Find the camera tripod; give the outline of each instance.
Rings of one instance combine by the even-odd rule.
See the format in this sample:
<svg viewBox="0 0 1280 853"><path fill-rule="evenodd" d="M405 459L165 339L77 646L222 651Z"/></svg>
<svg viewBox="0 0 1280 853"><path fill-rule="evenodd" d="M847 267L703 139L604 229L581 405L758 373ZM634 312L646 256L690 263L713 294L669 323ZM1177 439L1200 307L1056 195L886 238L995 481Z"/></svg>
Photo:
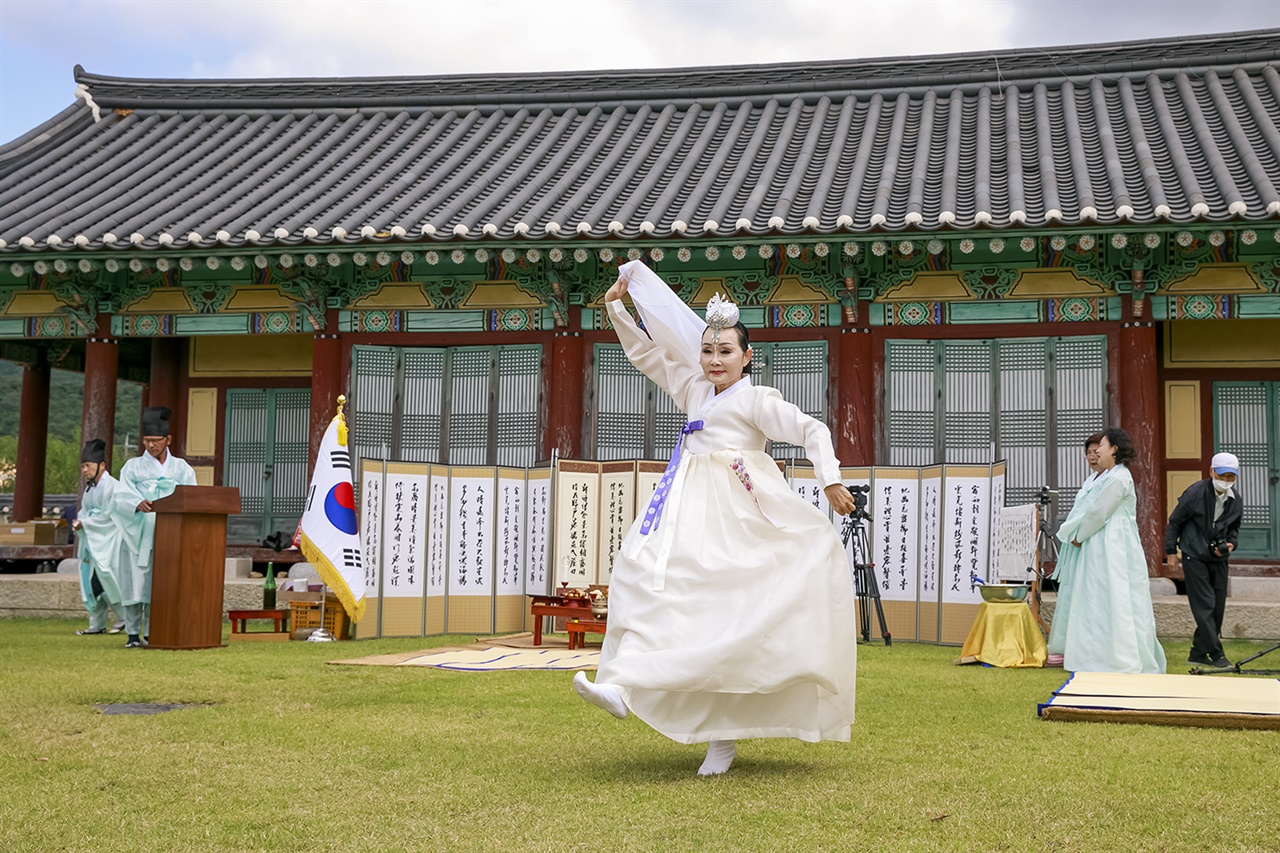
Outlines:
<svg viewBox="0 0 1280 853"><path fill-rule="evenodd" d="M874 563L869 562L870 548L864 523L872 517L865 511L866 495L855 491L856 487L849 487L855 501L855 509L844 519L842 537L847 552L852 547L851 554L854 571L854 582L860 632L864 643L870 643L871 627L870 607L873 600L879 624L881 636L886 646L891 646L891 635L887 628L878 584L874 574Z"/></svg>
<svg viewBox="0 0 1280 853"><path fill-rule="evenodd" d="M1280 649L1280 643L1237 662L1228 669L1217 670L1201 668L1195 665L1189 670L1192 675L1232 674L1261 675L1280 675L1280 669L1243 669L1244 665Z"/></svg>
<svg viewBox="0 0 1280 853"><path fill-rule="evenodd" d="M1033 577L1033 610L1036 620L1044 634L1048 637L1049 629L1041 615L1042 595L1042 581L1051 575L1044 570L1047 564L1052 563L1056 566L1058 555L1057 540L1049 533L1046 515L1050 502L1056 493L1044 486L1037 497L1037 541L1035 555L1036 565L1028 568Z"/></svg>

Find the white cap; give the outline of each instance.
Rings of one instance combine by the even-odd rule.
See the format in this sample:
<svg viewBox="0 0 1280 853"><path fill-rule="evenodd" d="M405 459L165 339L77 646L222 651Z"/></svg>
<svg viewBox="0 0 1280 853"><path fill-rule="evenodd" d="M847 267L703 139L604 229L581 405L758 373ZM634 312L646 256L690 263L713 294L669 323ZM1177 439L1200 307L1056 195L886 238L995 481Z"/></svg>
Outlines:
<svg viewBox="0 0 1280 853"><path fill-rule="evenodd" d="M1213 456L1211 462L1211 470L1220 474L1229 473L1239 476L1239 460L1234 454L1226 452L1220 452Z"/></svg>

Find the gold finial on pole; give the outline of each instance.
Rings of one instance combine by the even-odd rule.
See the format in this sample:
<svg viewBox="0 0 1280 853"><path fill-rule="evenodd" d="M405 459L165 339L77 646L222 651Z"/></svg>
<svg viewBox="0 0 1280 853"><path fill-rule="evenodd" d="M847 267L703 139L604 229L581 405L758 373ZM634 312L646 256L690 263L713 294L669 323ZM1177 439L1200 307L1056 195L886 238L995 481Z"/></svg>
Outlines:
<svg viewBox="0 0 1280 853"><path fill-rule="evenodd" d="M343 410L347 399L344 395L339 395L337 403L337 409L335 419L337 422L338 442L340 446L347 447L347 434L348 430Z"/></svg>

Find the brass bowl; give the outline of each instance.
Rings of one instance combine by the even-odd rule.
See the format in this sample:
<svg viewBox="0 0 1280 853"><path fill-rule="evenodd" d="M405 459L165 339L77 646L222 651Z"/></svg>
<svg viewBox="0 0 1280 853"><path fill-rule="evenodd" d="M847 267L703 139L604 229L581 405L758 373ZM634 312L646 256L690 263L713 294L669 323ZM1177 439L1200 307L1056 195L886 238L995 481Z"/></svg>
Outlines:
<svg viewBox="0 0 1280 853"><path fill-rule="evenodd" d="M1030 587L1024 584L981 584L979 587L983 600L989 602L1020 602L1026 600Z"/></svg>

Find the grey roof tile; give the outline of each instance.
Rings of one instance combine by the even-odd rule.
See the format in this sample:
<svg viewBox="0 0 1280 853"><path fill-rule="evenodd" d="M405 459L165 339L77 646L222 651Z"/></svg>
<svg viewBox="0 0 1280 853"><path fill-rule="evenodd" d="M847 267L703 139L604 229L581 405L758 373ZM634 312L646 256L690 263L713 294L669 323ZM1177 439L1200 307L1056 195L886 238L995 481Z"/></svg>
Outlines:
<svg viewBox="0 0 1280 853"><path fill-rule="evenodd" d="M776 236L898 230L1278 219L1280 211L1280 30L1188 38L943 56L646 71L322 80L174 80L113 78L75 71L85 98L0 149L0 237L5 252L76 248L75 237L90 248L342 244L402 235L406 240Z"/></svg>

